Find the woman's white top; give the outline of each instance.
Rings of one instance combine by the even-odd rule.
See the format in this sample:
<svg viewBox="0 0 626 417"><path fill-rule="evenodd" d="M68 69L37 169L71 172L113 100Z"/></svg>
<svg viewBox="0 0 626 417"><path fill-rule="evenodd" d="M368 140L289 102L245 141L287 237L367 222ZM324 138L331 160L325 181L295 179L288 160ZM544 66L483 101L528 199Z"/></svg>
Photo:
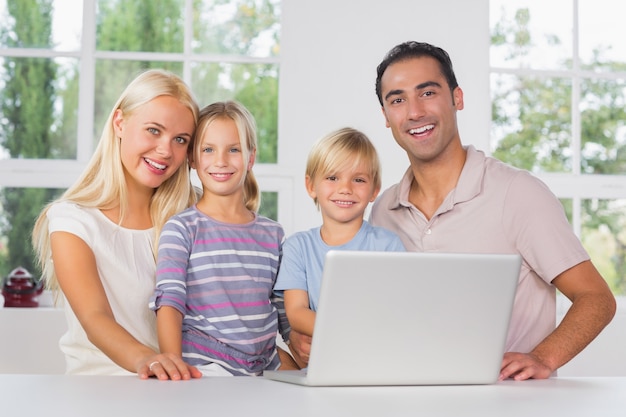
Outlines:
<svg viewBox="0 0 626 417"><path fill-rule="evenodd" d="M98 272L116 321L141 343L158 350L155 313L148 308L149 299L153 293L155 286L155 261L152 249L153 245L153 229L137 230L123 228L111 221L98 209L82 207L74 203L60 202L54 204L47 213L50 234L57 231L71 233L82 239L92 250L96 260ZM116 364L89 341L86 334L67 301L64 300L68 331L60 338L60 347L66 358L66 373L71 374L110 375L124 375L130 373Z"/></svg>

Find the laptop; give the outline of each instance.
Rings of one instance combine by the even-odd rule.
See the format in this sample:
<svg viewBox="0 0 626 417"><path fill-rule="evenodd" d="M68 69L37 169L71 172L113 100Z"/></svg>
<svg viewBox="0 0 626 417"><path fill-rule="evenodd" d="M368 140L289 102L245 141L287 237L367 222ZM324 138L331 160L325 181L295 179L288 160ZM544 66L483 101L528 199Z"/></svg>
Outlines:
<svg viewBox="0 0 626 417"><path fill-rule="evenodd" d="M329 251L326 256L309 363L305 370L265 371L264 377L272 380L311 386L459 385L466 384L493 384L498 379L522 258L512 254L471 254L351 251Z"/></svg>

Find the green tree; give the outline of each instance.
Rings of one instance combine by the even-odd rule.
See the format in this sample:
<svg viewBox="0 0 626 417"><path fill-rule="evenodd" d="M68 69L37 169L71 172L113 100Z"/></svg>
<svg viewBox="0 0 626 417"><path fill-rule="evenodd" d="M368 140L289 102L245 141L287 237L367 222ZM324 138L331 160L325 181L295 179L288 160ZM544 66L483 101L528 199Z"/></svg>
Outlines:
<svg viewBox="0 0 626 417"><path fill-rule="evenodd" d="M276 0L216 0L208 2L195 0L194 37L198 42L194 52L219 54L235 58L239 56L276 56L279 52L279 9ZM258 129L259 148L257 156L258 161L264 163L277 163L278 87L278 70L275 64L258 64L222 63L220 64L199 65L194 72L193 87L202 105L218 100L235 99L245 105L255 117ZM225 8L229 8L229 13L222 12ZM223 16L218 22L217 16ZM258 41L265 38L264 42Z"/></svg>
<svg viewBox="0 0 626 417"><path fill-rule="evenodd" d="M96 48L101 51L130 52L149 52L178 53L183 52L184 38L183 0L163 0L153 1L131 0L118 0L107 2L101 2L97 17L96 40ZM110 110L125 87L140 71L151 68L163 68L182 76L182 63L172 61L122 60L100 59L96 65L96 72L94 136L97 141Z"/></svg>
<svg viewBox="0 0 626 417"><path fill-rule="evenodd" d="M49 158L52 154L55 136L51 129L54 117L54 83L57 67L54 62L48 59L20 58L8 58L4 60L5 87L0 91L0 103L3 119L0 134L0 143L9 153L12 158ZM41 208L54 194L54 190L15 188L2 190L1 196L6 222L1 225L3 234L8 237L7 259L3 262L10 268L22 266L38 277L30 241L30 230ZM12 47L51 47L51 26L52 2L43 0L8 1L8 12L11 16L1 34L2 44ZM9 271L2 271L4 275Z"/></svg>

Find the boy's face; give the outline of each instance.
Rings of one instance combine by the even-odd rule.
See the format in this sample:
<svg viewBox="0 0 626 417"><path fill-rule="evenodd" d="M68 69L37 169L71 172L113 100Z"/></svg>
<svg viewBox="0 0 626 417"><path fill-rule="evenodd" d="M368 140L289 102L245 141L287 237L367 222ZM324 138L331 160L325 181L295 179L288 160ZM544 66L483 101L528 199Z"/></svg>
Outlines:
<svg viewBox="0 0 626 417"><path fill-rule="evenodd" d="M310 177L306 176L306 186L310 197L317 200L322 216L325 223L331 222L338 223L362 222L364 213L369 203L374 201L381 189L375 187L368 165L362 161L355 167L351 162L336 172L321 176L313 181Z"/></svg>

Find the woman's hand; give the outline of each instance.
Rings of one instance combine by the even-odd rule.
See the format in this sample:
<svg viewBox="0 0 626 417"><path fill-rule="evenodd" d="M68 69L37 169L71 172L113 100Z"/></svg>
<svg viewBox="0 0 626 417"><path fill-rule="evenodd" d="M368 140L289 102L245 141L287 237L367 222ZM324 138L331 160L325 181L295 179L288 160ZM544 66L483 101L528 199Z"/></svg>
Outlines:
<svg viewBox="0 0 626 417"><path fill-rule="evenodd" d="M189 365L179 356L169 353L163 354L156 354L148 356L143 359L138 363L136 372L141 379L147 379L151 376L154 376L160 380L188 380L192 378L202 378L202 373L195 366Z"/></svg>

